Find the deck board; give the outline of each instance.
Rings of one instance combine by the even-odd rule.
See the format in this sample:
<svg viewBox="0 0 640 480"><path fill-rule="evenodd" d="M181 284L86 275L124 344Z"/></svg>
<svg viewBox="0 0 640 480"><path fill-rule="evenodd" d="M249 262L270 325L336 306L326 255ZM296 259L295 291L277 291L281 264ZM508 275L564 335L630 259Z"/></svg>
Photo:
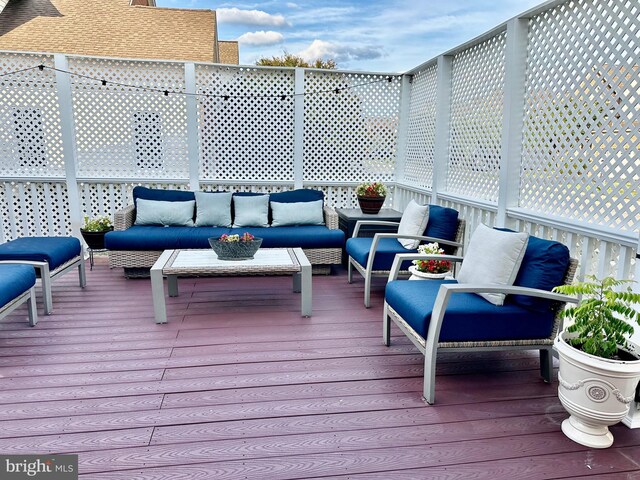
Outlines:
<svg viewBox="0 0 640 480"><path fill-rule="evenodd" d="M24 305L0 322L0 450L4 453L79 453L81 478L110 479L307 478L586 478L640 478L640 432L618 425L611 428L616 439L613 447L604 451L585 448L565 438L558 425L567 416L556 397L557 384L547 385L539 378L537 352L446 353L438 358L436 386L437 405L427 406L421 398L423 359L394 326L392 347L386 348L381 341L381 312L384 282L377 280L372 291L372 309L362 307L362 279L347 284L345 272L313 277L313 317L301 318L299 294L292 293L290 277L180 279L180 296L167 299L168 325L154 324L149 280L124 280L121 270L110 270L101 257L81 290L74 275L66 275L53 283L54 315L41 317L38 326L29 328Z"/></svg>

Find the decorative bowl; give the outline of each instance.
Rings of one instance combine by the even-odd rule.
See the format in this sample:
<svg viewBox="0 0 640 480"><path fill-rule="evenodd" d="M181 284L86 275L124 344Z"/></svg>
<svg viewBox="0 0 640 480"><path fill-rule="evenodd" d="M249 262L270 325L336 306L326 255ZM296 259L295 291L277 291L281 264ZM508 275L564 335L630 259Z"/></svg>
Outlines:
<svg viewBox="0 0 640 480"><path fill-rule="evenodd" d="M208 240L211 247L217 255L220 260L245 260L254 258L254 255L260 247L263 240L264 239L255 237L252 241L243 241L231 242L221 241L216 237L210 237Z"/></svg>

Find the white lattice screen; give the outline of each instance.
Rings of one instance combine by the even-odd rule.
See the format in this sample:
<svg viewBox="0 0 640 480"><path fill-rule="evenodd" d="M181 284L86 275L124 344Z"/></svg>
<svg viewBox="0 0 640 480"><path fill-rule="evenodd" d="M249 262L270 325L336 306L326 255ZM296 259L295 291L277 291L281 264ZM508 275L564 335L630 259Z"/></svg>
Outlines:
<svg viewBox="0 0 640 480"><path fill-rule="evenodd" d="M40 71L36 68L12 75L0 78L0 177L64 177L65 173L62 146L61 126L54 71L48 70ZM53 58L49 56L0 53L0 75L6 73L43 65L53 67Z"/></svg>
<svg viewBox="0 0 640 480"><path fill-rule="evenodd" d="M531 20L529 37L526 106L522 159L520 207L624 230L637 230L640 226L640 157L639 102L640 84L638 76L640 52L640 7L637 1L602 0L581 1L566 4L545 12Z"/></svg>
<svg viewBox="0 0 640 480"><path fill-rule="evenodd" d="M358 182L371 179L386 181L394 180L395 160L399 114L400 84L399 78L368 74L307 71L305 77L304 162L304 180L311 182Z"/></svg>
<svg viewBox="0 0 640 480"><path fill-rule="evenodd" d="M437 64L433 64L425 69L414 74L411 86L411 93L404 171L404 179L407 183L426 188L431 188L433 175L435 134L436 124Z"/></svg>
<svg viewBox="0 0 640 480"><path fill-rule="evenodd" d="M447 191L483 200L496 202L498 198L498 188L502 127L504 86L506 34L502 33L455 55L452 66L451 113L448 175L447 182Z"/></svg>
<svg viewBox="0 0 640 480"><path fill-rule="evenodd" d="M69 61L69 69L75 73L107 80L106 86L94 80L75 76L70 77L72 88L78 168L78 177L94 178L171 179L188 178L188 169L186 131L186 98L182 95L164 95L163 90L185 92L184 65L178 63L125 61L71 57ZM157 89L161 92L136 90L116 83Z"/></svg>
<svg viewBox="0 0 640 480"><path fill-rule="evenodd" d="M201 180L276 181L293 181L294 121L294 71L288 70L239 68L223 68L198 64L196 71L198 93L210 95L222 95L223 97L199 97L200 152L200 176Z"/></svg>

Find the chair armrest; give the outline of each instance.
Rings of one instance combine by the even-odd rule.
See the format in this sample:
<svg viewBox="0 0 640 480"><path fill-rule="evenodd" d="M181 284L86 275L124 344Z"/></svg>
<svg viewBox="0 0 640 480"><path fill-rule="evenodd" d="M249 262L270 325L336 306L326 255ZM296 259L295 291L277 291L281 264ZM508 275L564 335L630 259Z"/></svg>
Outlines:
<svg viewBox="0 0 640 480"><path fill-rule="evenodd" d="M132 204L118 211L114 215L114 230L125 230L133 225L135 210L135 205Z"/></svg>
<svg viewBox="0 0 640 480"><path fill-rule="evenodd" d="M401 265L404 261L421 259L426 260L430 259L441 260L446 260L454 263L463 261L463 257L451 255L430 254L410 253L405 254L396 254L388 278L388 282L396 280L399 273Z"/></svg>
<svg viewBox="0 0 640 480"><path fill-rule="evenodd" d="M452 293L501 293L509 295L524 295L533 297L542 298L554 301L566 303L578 303L578 298L552 292L545 290L514 286L467 284L445 284L440 287L439 296L444 287L447 304Z"/></svg>
<svg viewBox="0 0 640 480"><path fill-rule="evenodd" d="M357 237L361 226L364 225L393 226L399 227L399 222L386 221L378 220L358 220L355 225L352 237L353 238Z"/></svg>
<svg viewBox="0 0 640 480"><path fill-rule="evenodd" d="M323 210L325 222L325 224L329 230L337 230L339 227L339 218L337 213L333 207L324 206Z"/></svg>

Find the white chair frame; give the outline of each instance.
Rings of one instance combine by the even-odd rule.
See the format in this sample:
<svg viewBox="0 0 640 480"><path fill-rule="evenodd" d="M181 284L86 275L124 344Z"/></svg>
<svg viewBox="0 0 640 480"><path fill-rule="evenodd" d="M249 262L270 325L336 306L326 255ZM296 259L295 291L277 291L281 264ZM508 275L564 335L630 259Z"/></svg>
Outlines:
<svg viewBox="0 0 640 480"><path fill-rule="evenodd" d="M433 308L426 339L422 338L400 315L388 305L385 298L383 313L383 341L386 346L390 346L390 318L412 342L424 356L424 372L423 397L427 403L433 404L435 400L436 359L438 351L489 351L512 350L540 350L540 371L545 382L551 382L553 364L552 359L553 339L562 329L562 318L556 313L556 322L550 337L545 339L484 342L449 342L443 343L438 341L446 309L453 295L457 293L502 293L510 295L524 295L552 300L563 303L578 303L578 299L544 290L512 286L499 286L471 284L442 284L439 289ZM389 275L389 282L397 279L401 263L407 260L422 259L441 259L446 257L438 255L398 254L395 259ZM571 283L578 261L572 258L565 279L565 283ZM463 257L447 256L450 261L461 262Z"/></svg>
<svg viewBox="0 0 640 480"><path fill-rule="evenodd" d="M348 262L348 283L352 284L353 278L353 268L364 277L364 306L370 309L370 297L372 277L389 277L390 270L373 270L374 260L378 245L382 238L404 238L420 240L422 242L437 242L441 245L453 246L457 248L457 253L462 254L465 223L463 219L458 219L458 227L455 241L450 241L428 236L412 235L393 233L376 233L373 238L368 257L366 267L360 264L349 255ZM356 222L352 238L358 237L361 226L366 225L391 226L399 227L399 222L367 220L361 220ZM400 272L396 275L403 277L408 277L410 272ZM444 259L443 256L438 259Z"/></svg>
<svg viewBox="0 0 640 480"><path fill-rule="evenodd" d="M26 264L31 265L39 271L40 280L43 294L44 314L51 315L53 311L52 288L52 282L60 276L77 267L79 276L79 284L82 289L86 286L86 271L84 257L84 249L81 245L81 251L79 255L71 259L51 272L47 261L12 260L1 260L0 264Z"/></svg>

